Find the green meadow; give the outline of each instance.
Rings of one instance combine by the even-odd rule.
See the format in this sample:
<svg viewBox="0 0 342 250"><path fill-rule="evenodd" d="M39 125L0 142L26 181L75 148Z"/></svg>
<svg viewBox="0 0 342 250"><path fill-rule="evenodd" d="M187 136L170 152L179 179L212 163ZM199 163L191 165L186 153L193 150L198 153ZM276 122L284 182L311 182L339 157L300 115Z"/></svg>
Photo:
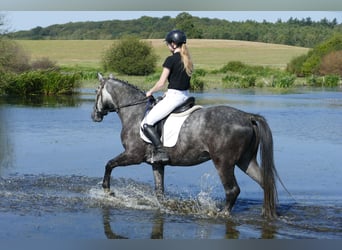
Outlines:
<svg viewBox="0 0 342 250"><path fill-rule="evenodd" d="M307 53L308 49L306 48L283 45L252 42L228 40L215 40L189 39L188 44L191 53L196 66L203 69L217 69L221 67L226 63L230 61L240 61L248 64L268 66L280 68L285 68L287 63L294 57ZM115 41L111 40L16 40L30 54L32 59L48 57L61 65L72 66L99 67L101 59L104 53ZM153 39L149 41L155 49L159 57L159 65L164 59L169 53L167 48L162 40Z"/></svg>
<svg viewBox="0 0 342 250"><path fill-rule="evenodd" d="M229 62L234 61L238 61L249 65L262 66L284 70L292 58L308 53L308 48L290 46L284 45L242 41L224 40L188 39L188 44L196 69L202 69L208 72L220 69ZM101 60L105 52L116 40L16 40L30 56L32 60L47 57L58 65L64 67L69 67L77 69L89 68L97 70L101 70ZM170 53L162 39L151 39L150 42L159 58L157 64L161 66L165 58ZM155 76L144 77L118 76L118 77L137 85L143 84L152 85L158 76L159 68ZM205 84L216 87L222 82L222 75L207 73L204 78Z"/></svg>

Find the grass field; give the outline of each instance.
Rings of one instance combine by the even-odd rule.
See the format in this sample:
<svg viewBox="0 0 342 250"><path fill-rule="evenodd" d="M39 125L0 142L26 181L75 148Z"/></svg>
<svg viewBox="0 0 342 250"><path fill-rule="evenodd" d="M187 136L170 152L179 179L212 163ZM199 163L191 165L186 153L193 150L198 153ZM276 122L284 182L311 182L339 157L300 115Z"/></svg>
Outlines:
<svg viewBox="0 0 342 250"><path fill-rule="evenodd" d="M195 65L195 69L203 69L209 72L212 70L217 70L221 68L230 61L239 61L246 64L272 67L280 69L284 69L291 59L308 52L308 48L297 47L282 45L254 42L227 40L188 39L188 46ZM102 72L101 65L101 60L105 51L116 41L110 40L16 40L30 56L32 60L47 57L61 66L65 66L79 69L90 68ZM155 39L151 40L146 40L151 43L159 58L157 63L158 69L155 75L148 77L120 75L115 75L119 78L127 81L144 89L150 88L157 80L163 62L170 53L162 39ZM205 84L205 88L218 88L222 87L222 74L207 74L204 79ZM94 81L83 81L81 86L88 87L94 85Z"/></svg>
<svg viewBox="0 0 342 250"><path fill-rule="evenodd" d="M287 63L294 57L307 53L308 49L306 48L282 45L253 42L226 40L215 40L189 39L188 44L191 53L196 67L208 70L221 68L222 66L230 61L240 61L244 63L255 65L269 66L279 68L285 68ZM18 40L17 42L28 52L33 60L38 58L47 57L61 65L70 66L99 67L101 59L105 51L115 42L111 40ZM149 40L156 51L159 58L158 65L161 65L165 58L169 53L162 39Z"/></svg>

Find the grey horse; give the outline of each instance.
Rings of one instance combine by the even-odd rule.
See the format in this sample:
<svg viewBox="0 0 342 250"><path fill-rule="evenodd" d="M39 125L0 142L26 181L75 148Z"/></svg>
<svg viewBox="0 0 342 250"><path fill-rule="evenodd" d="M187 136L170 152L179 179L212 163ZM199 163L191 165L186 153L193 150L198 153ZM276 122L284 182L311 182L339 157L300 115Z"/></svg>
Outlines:
<svg viewBox="0 0 342 250"><path fill-rule="evenodd" d="M226 202L222 213L229 215L236 201L240 191L234 172L235 165L260 185L264 192L264 201L262 213L266 218L277 218L276 208L277 204L277 191L275 178L277 174L274 162L273 151L273 140L271 131L266 121L262 116L245 112L229 106L222 105L218 106L205 107L194 112L187 118L182 126L178 141L174 147L166 148L170 159L168 166L193 166L209 160L213 161L225 191ZM106 78L99 74L100 85L97 90L95 103L91 117L96 122L101 122L108 112L116 112L122 123L121 140L125 151L109 161L105 167L105 171L102 185L105 190L110 191L111 172L114 168L119 167L139 164L145 162L152 165L154 177L156 194L158 198L164 194L164 164L149 162L154 146L145 142L140 137L140 124L143 118L148 100L143 92L136 87L124 81L112 77ZM260 145L261 166L257 161L257 154Z"/></svg>

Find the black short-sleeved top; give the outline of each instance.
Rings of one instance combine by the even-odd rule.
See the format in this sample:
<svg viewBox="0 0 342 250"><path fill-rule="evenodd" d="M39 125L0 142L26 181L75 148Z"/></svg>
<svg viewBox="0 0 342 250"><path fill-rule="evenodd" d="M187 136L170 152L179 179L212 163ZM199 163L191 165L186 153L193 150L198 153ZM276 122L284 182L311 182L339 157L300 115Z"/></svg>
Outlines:
<svg viewBox="0 0 342 250"><path fill-rule="evenodd" d="M188 90L190 87L190 81L191 77L187 75L187 74L182 61L181 60L181 56L179 52L177 52L172 55L166 58L165 62L163 63L163 67L167 68L171 71L168 77L169 84L168 87L169 89L184 90Z"/></svg>

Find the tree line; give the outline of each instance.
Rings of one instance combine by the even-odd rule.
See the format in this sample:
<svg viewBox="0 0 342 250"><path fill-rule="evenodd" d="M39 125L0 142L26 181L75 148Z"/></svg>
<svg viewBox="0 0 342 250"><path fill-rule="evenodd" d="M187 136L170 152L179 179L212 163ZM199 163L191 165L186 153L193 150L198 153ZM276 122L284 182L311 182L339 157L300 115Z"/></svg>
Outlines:
<svg viewBox="0 0 342 250"><path fill-rule="evenodd" d="M337 33L342 33L342 24L339 24L336 19L328 20L325 18L319 21L314 21L309 17L300 20L296 18L291 18L286 21L279 20L274 23L266 21L258 22L250 20L237 22L213 18L202 18L193 16L186 12L182 12L175 17L165 16L160 18L145 16L132 20L113 20L93 22L72 22L64 24L52 25L44 28L39 26L28 31L8 32L3 35L12 39L27 39L31 40L52 39L61 39L80 40L87 39L94 40L119 39L126 36L134 36L144 39L162 39L169 30L176 29L184 30L187 34L188 38L201 39L222 39L252 41L298 46L311 48Z"/></svg>

